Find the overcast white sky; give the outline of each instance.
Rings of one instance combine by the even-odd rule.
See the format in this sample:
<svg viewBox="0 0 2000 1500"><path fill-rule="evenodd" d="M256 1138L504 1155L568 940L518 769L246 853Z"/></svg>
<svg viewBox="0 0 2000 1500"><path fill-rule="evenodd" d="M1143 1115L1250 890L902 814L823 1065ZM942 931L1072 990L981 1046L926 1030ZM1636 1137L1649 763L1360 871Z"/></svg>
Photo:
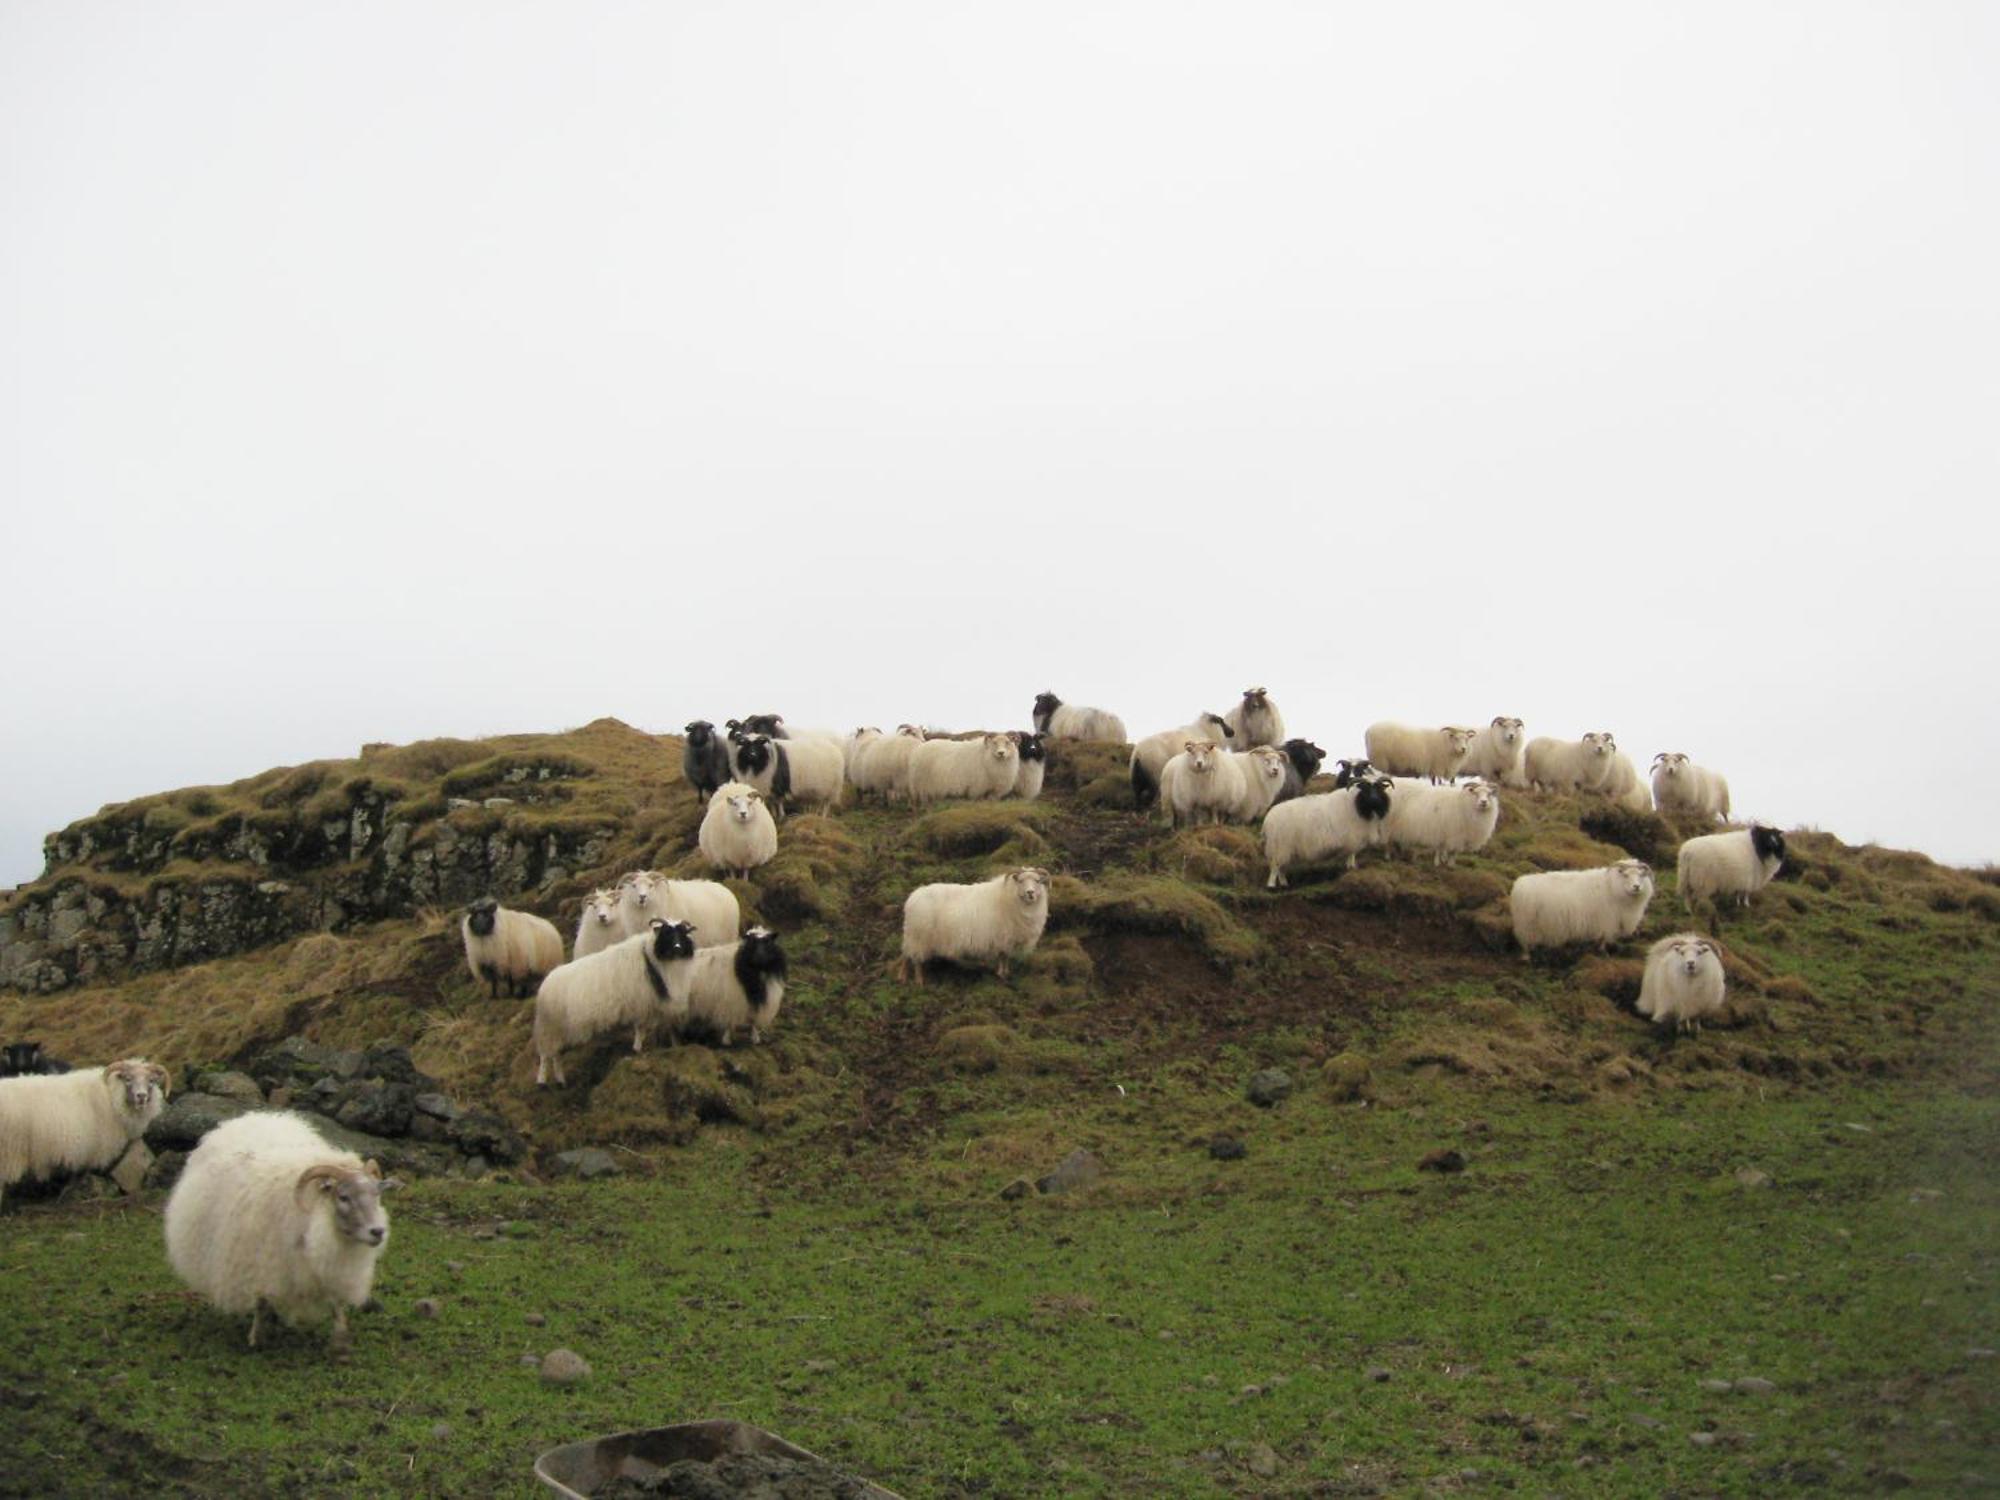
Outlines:
<svg viewBox="0 0 2000 1500"><path fill-rule="evenodd" d="M0 885L37 874L42 834L113 800L406 738L557 728L609 713L650 729L772 708L801 724L1023 725L1037 690L1114 708L1143 733L1267 684L1297 731L1346 754L1370 721L1526 718L1530 734L1611 728L1639 764L1678 748L1731 776L1739 812L1979 862L2000 857L1994 502L2000 491L2000 7L1968 4L1349 5L184 4L12 0L0 9L0 569L9 637L0 751Z"/></svg>

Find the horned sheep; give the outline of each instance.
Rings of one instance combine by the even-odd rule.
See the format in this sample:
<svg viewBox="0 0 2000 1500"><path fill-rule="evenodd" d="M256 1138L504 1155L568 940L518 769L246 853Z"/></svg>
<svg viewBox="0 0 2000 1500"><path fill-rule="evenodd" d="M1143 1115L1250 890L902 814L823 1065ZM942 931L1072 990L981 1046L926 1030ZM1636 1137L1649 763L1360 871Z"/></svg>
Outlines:
<svg viewBox="0 0 2000 1500"><path fill-rule="evenodd" d="M911 724L902 724L893 735L880 736L857 746L849 774L857 793L873 794L886 801L907 800L909 793L909 775L911 760L916 750L926 740L922 730Z"/></svg>
<svg viewBox="0 0 2000 1500"><path fill-rule="evenodd" d="M718 869L745 879L751 870L768 862L776 853L778 841L776 826L762 795L746 783L729 782L711 796L696 838L699 851Z"/></svg>
<svg viewBox="0 0 2000 1500"><path fill-rule="evenodd" d="M1662 1024L1673 1023L1677 1033L1691 1031L1698 1036L1702 1019L1721 1010L1725 999L1725 973L1718 948L1701 934L1684 932L1661 939L1648 950L1636 1009L1640 1015Z"/></svg>
<svg viewBox="0 0 2000 1500"><path fill-rule="evenodd" d="M1625 860L1612 865L1584 870L1532 873L1517 877L1510 891L1509 906L1514 934L1526 962L1534 949L1592 942L1602 948L1637 931L1654 891L1653 873L1643 861Z"/></svg>
<svg viewBox="0 0 2000 1500"><path fill-rule="evenodd" d="M1130 778L1137 807L1144 808L1158 796L1161 776L1166 764L1183 750L1190 740L1226 741L1232 739L1232 732L1223 716L1205 712L1187 725L1147 735L1134 746L1130 762Z"/></svg>
<svg viewBox="0 0 2000 1500"><path fill-rule="evenodd" d="M1631 761L1623 752L1614 751L1601 792L1626 811L1637 813L1649 813L1653 810L1652 802Z"/></svg>
<svg viewBox="0 0 2000 1500"><path fill-rule="evenodd" d="M1439 786L1414 784L1398 785L1383 829L1383 841L1393 848L1431 851L1434 864L1453 864L1458 853L1483 849L1493 836L1500 813L1500 800L1496 790L1480 779L1464 783Z"/></svg>
<svg viewBox="0 0 2000 1500"><path fill-rule="evenodd" d="M1461 774L1469 774L1506 788L1525 789L1527 785L1524 763L1526 745L1522 719L1496 715L1487 726L1477 732L1461 769Z"/></svg>
<svg viewBox="0 0 2000 1500"><path fill-rule="evenodd" d="M1244 690L1241 701L1227 713L1225 720L1235 750L1246 750L1260 746L1278 746L1286 740L1285 726L1281 712L1262 686Z"/></svg>
<svg viewBox="0 0 2000 1500"><path fill-rule="evenodd" d="M1041 795L1047 765L1047 747L1045 737L1040 734L1015 731L1012 735L1016 742L1019 765L1015 784L1010 795L1020 800L1036 800Z"/></svg>
<svg viewBox="0 0 2000 1500"><path fill-rule="evenodd" d="M628 1025L633 1028L633 1053L642 1052L646 1036L660 1020L677 1027L687 1014L692 966L696 951L690 925L654 919L648 932L625 939L595 954L559 967L544 979L536 997L531 1037L537 1060L536 1084L546 1084L552 1070L557 1085L567 1083L560 1055L565 1046L583 1043L606 1031Z"/></svg>
<svg viewBox="0 0 2000 1500"><path fill-rule="evenodd" d="M769 737L734 727L729 732L732 773L734 780L749 785L761 795L776 818L783 819L786 799L791 795L791 764L786 748Z"/></svg>
<svg viewBox="0 0 2000 1500"><path fill-rule="evenodd" d="M1287 757L1285 784L1274 802L1285 802L1303 795L1306 787L1318 772L1327 752L1313 743L1300 737L1286 740L1281 748Z"/></svg>
<svg viewBox="0 0 2000 1500"><path fill-rule="evenodd" d="M330 1345L339 1354L352 1344L346 1313L367 1303L377 1264L390 1233L381 1199L399 1180L382 1177L377 1163L331 1145L298 1113L258 1111L225 1122L211 1130L191 1153L164 1209L164 1234L169 1263L186 1284L222 1313L250 1314L249 1345L257 1347L266 1308L289 1325L331 1317Z"/></svg>
<svg viewBox="0 0 2000 1500"><path fill-rule="evenodd" d="M777 1017L784 995L787 971L786 958L772 929L756 925L748 930L741 941L721 947L702 949L692 965L686 1013L679 1026L685 1034L712 1035L725 1047L739 1031L747 1031L752 1044L761 1043Z"/></svg>
<svg viewBox="0 0 2000 1500"><path fill-rule="evenodd" d="M1271 745L1260 745L1242 753L1230 752L1231 759L1237 762L1243 776L1245 790L1229 811L1229 820L1246 824L1254 823L1268 812L1285 789L1289 762L1283 751Z"/></svg>
<svg viewBox="0 0 2000 1500"><path fill-rule="evenodd" d="M8 1187L22 1180L46 1178L57 1173L104 1169L113 1166L163 1109L169 1088L166 1070L141 1058L130 1058L97 1068L14 1077L0 1081L0 1199Z"/></svg>
<svg viewBox="0 0 2000 1500"><path fill-rule="evenodd" d="M1660 813L1689 812L1700 814L1710 820L1728 820L1730 813L1730 794L1727 780L1719 773L1692 763L1688 755L1681 752L1662 752L1655 757L1651 778L1654 806Z"/></svg>
<svg viewBox="0 0 2000 1500"><path fill-rule="evenodd" d="M628 935L621 919L619 891L612 889L597 889L585 900L572 948L572 958L580 958L601 950Z"/></svg>
<svg viewBox="0 0 2000 1500"><path fill-rule="evenodd" d="M1459 773L1478 731L1463 727L1419 728L1386 721L1369 726L1364 737L1368 759L1382 770L1395 775L1424 776L1434 783L1449 782Z"/></svg>
<svg viewBox="0 0 2000 1500"><path fill-rule="evenodd" d="M940 958L957 962L995 960L998 976L1006 979L1010 957L1026 955L1037 946L1048 918L1048 871L1023 866L974 884L939 883L923 885L905 900L899 973L921 988L925 963Z"/></svg>
<svg viewBox="0 0 2000 1500"><path fill-rule="evenodd" d="M1065 704L1052 692L1044 692L1035 699L1032 718L1036 732L1053 739L1095 740L1125 743L1128 737L1123 722L1117 715L1101 709Z"/></svg>
<svg viewBox="0 0 2000 1500"><path fill-rule="evenodd" d="M534 984L563 962L563 940L553 924L531 913L502 908L493 897L482 897L469 904L461 925L467 964L474 978L489 982L492 998L498 998L503 982L516 998L526 995Z"/></svg>
<svg viewBox="0 0 2000 1500"><path fill-rule="evenodd" d="M1006 797L1015 787L1019 769L1019 749L1009 734L991 733L967 740L933 739L918 745L911 758L909 790L912 801L920 805L948 797L983 798Z"/></svg>
<svg viewBox="0 0 2000 1500"><path fill-rule="evenodd" d="M1723 898L1734 897L1736 905L1747 906L1751 895L1764 887L1776 874L1786 858L1785 836L1778 829L1754 823L1748 828L1690 838L1681 845L1677 862L1678 889L1682 905L1692 914L1696 901L1707 900L1718 905Z"/></svg>
<svg viewBox="0 0 2000 1500"><path fill-rule="evenodd" d="M1617 747L1610 733L1586 733L1579 741L1571 741L1550 737L1538 737L1528 742L1524 757L1524 773L1530 785L1539 790L1556 791L1601 790L1610 776Z"/></svg>
<svg viewBox="0 0 2000 1500"><path fill-rule="evenodd" d="M1386 778L1363 780L1327 793L1299 797L1270 808L1263 822L1263 841L1269 872L1266 886L1275 889L1289 884L1286 872L1291 865L1344 856L1347 869L1354 869L1359 851L1382 844L1384 822L1395 800Z"/></svg>
<svg viewBox="0 0 2000 1500"><path fill-rule="evenodd" d="M741 922L740 906L734 894L718 882L702 880L685 881L669 879L657 871L631 872L619 880L622 937L635 937L649 931L654 918L689 923L699 935L697 947L724 945L736 940Z"/></svg>

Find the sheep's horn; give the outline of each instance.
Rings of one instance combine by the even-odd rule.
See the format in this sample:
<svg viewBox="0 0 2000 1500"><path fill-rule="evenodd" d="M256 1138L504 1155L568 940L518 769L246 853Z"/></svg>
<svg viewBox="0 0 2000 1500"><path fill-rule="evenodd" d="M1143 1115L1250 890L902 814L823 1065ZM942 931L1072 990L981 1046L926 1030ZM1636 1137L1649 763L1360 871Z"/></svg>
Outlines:
<svg viewBox="0 0 2000 1500"><path fill-rule="evenodd" d="M309 1195L316 1188L320 1191L330 1190L334 1183L347 1175L347 1169L336 1165L322 1163L305 1169L295 1182L294 1195L296 1205L302 1209L310 1208Z"/></svg>

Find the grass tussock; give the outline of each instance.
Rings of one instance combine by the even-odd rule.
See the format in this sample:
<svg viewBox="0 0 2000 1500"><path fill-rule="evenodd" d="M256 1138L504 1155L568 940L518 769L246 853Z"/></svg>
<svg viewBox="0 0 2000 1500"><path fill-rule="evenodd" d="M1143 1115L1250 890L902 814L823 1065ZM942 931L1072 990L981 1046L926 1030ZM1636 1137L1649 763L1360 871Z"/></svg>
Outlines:
<svg viewBox="0 0 2000 1500"><path fill-rule="evenodd" d="M1235 884L1264 872L1260 840L1254 830L1228 825L1207 825L1176 830L1148 851L1145 862L1148 867L1184 880L1210 884Z"/></svg>
<svg viewBox="0 0 2000 1500"><path fill-rule="evenodd" d="M909 828L908 838L913 845L950 859L1001 855L1016 863L1026 863L1048 852L1049 844L1043 832L1054 814L1044 805L1010 800L967 802L945 807L920 816Z"/></svg>
<svg viewBox="0 0 2000 1500"><path fill-rule="evenodd" d="M1208 896L1174 879L1121 874L1087 884L1069 877L1058 877L1051 895L1051 920L1081 924L1099 931L1175 933L1190 937L1215 961L1226 964L1246 962L1256 957L1262 947L1256 936Z"/></svg>

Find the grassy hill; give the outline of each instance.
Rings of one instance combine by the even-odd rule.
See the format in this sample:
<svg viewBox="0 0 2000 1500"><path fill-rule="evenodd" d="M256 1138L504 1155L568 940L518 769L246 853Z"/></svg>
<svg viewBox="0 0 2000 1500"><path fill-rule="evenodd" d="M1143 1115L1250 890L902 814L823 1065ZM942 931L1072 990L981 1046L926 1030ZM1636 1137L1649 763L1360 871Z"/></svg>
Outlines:
<svg viewBox="0 0 2000 1500"><path fill-rule="evenodd" d="M463 966L455 909L479 874L570 932L585 891L642 865L695 876L696 801L678 781L678 743L606 720L568 734L396 747L110 809L51 840L51 869L0 916L74 888L141 912L206 883L285 884L274 925L326 926L202 962L147 969L131 958L50 993L0 992L0 1038L30 1036L79 1061L143 1052L175 1069L231 1061L296 1032L331 1045L406 1042L422 1069L511 1120L539 1154L604 1143L627 1169L615 1185L429 1181L407 1193L354 1361L334 1367L305 1334L251 1357L234 1326L186 1302L157 1252L156 1201L21 1206L0 1229L0 1287L36 1317L0 1334L0 1404L25 1433L28 1475L187 1493L516 1492L538 1446L698 1415L744 1415L911 1494L1363 1494L1521 1484L1577 1494L1959 1488L1994 1465L1993 1316L1997 885L1983 875L1798 829L1785 875L1724 925L1732 1003L1699 1040L1663 1037L1631 1013L1643 943L1685 926L1670 872L1681 829L1584 799L1509 793L1493 846L1449 869L1369 860L1267 894L1251 832L1166 830L1133 814L1113 747L1065 747L1042 803L848 809L786 823L778 859L736 889L746 911L782 932L794 975L772 1046L658 1049L635 1059L612 1042L572 1061L567 1090L534 1089L525 1002L488 1000ZM892 980L900 899L914 886L1028 860L1056 871L1048 939L1012 982L947 970L921 991ZM1515 874L1623 857L1653 859L1661 887L1640 937L1617 954L1523 964L1505 945L1504 892ZM1106 1175L1074 1195L1000 1197L1084 1146ZM577 1390L544 1390L517 1358L567 1342L598 1367ZM1242 1097L1251 1073L1278 1067L1296 1092L1271 1111ZM1448 1147L1464 1172L1416 1170ZM1704 1389L1745 1376L1770 1394Z"/></svg>

